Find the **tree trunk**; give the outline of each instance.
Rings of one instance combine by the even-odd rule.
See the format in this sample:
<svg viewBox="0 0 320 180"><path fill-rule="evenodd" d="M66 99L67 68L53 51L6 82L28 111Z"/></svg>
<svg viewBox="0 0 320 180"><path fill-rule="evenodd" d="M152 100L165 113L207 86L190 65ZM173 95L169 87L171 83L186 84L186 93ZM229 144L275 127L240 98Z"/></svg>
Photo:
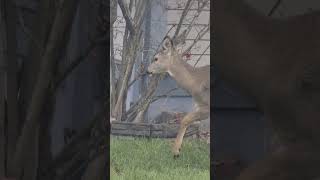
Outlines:
<svg viewBox="0 0 320 180"><path fill-rule="evenodd" d="M55 1L41 1L40 6L36 18L33 23L33 27L30 39L29 40L30 54L29 58L27 62L25 60L25 67L23 70L22 80L21 99L21 113L22 117L26 118L26 112L29 105L36 80L39 70L41 62L41 57L46 43L48 38L49 30L51 29L51 25L53 21L55 6ZM28 153L25 167L24 172L24 179L35 179L37 176L37 169L39 161L39 132L40 124L34 128L35 136L30 141ZM45 138L47 136L41 136L41 139ZM42 155L45 151L40 151ZM11 161L14 159L10 157ZM22 122L23 123L25 119L23 119Z"/></svg>
<svg viewBox="0 0 320 180"><path fill-rule="evenodd" d="M107 177L105 172L107 171L106 168L109 168L105 165L107 164L106 159L106 155L104 152L93 159L89 164L81 180L103 180Z"/></svg>
<svg viewBox="0 0 320 180"><path fill-rule="evenodd" d="M39 8L35 18L32 23L32 29L31 36L28 40L29 48L29 55L28 62L24 61L24 67L22 70L22 78L20 88L21 86L21 97L20 101L21 107L21 116L26 118L26 112L30 103L33 90L35 85L39 70L41 62L41 57L44 51L48 38L54 17L54 13L55 7L54 1L48 0L44 0L39 2Z"/></svg>
<svg viewBox="0 0 320 180"><path fill-rule="evenodd" d="M4 97L5 83L5 73L0 70L0 177L4 177L6 173L6 147L5 143L6 143L5 124L5 101ZM0 66L1 68L3 64L0 62ZM1 61L2 58L0 54L0 61ZM1 48L0 46L0 50L2 50ZM0 40L1 42L1 37Z"/></svg>
<svg viewBox="0 0 320 180"><path fill-rule="evenodd" d="M5 82L6 64L5 60L6 58L5 53L7 48L6 47L6 27L4 19L4 9L5 9L4 5L4 1L0 1L0 178L5 176L6 174L6 136L5 131L6 133L5 106L5 98L6 80Z"/></svg>
<svg viewBox="0 0 320 180"><path fill-rule="evenodd" d="M19 125L18 106L18 101L17 97L18 92L17 81L17 72L18 72L16 51L17 47L16 32L17 12L14 2L11 0L5 0L5 11L6 17L5 21L7 26L7 53L6 61L8 71L7 72L7 131L7 166L12 163L12 158L15 148L16 143L18 136Z"/></svg>
<svg viewBox="0 0 320 180"><path fill-rule="evenodd" d="M111 53L110 58L110 66L111 70L110 79L110 105L111 109L109 110L113 111L113 107L115 107L116 95L116 80L115 75L116 77L115 70L115 62L114 53L113 30L113 25L116 20L117 16L117 1L115 0L111 0L110 7L111 12L110 15L111 15L110 22L110 49Z"/></svg>
<svg viewBox="0 0 320 180"><path fill-rule="evenodd" d="M110 44L111 48L110 46L111 51L110 60L110 66L111 70L110 75L111 76L110 79L110 90L111 94L110 101L110 107L114 107L116 98L115 94L116 96L115 90L116 92L115 84L116 80L115 79L115 63L114 54L113 50L114 52L113 39L113 29L111 24L110 33Z"/></svg>
<svg viewBox="0 0 320 180"><path fill-rule="evenodd" d="M128 83L131 76L134 65L136 58L137 52L140 45L141 33L137 34L139 35L134 35L134 37L131 37L128 43L129 43L127 53L125 58L129 60L128 61L123 79L121 80L120 87L119 86L120 90L118 96L117 102L114 108L114 113L115 113L113 117L116 117L117 120L122 120L123 118L123 112L126 100L126 96L128 88Z"/></svg>
<svg viewBox="0 0 320 180"><path fill-rule="evenodd" d="M55 18L45 50L41 59L41 65L40 70L38 75L38 79L36 83L26 118L26 121L22 130L21 136L19 137L17 147L14 158L13 170L13 174L17 177L22 173L23 168L26 164L28 154L25 150L25 147L29 147L38 133L34 130L39 127L39 123L44 102L45 102L49 85L52 79L53 72L52 71L59 54L59 48L63 46L64 37L68 32L76 10L78 2L77 0L71 0L69 1L63 1L60 6Z"/></svg>
<svg viewBox="0 0 320 180"><path fill-rule="evenodd" d="M150 104L153 102L153 95L157 87L159 82L165 75L156 75L149 81L151 82L149 86L148 85L148 90L146 94L141 99L141 101L139 101L139 104L136 111L135 111L137 115L133 114L132 113L133 117L135 117L133 122L138 123L143 122L144 120L144 115L148 109ZM129 119L131 119L130 117Z"/></svg>
<svg viewBox="0 0 320 180"><path fill-rule="evenodd" d="M6 143L5 125L5 107L4 94L3 92L5 88L4 85L4 73L2 72L0 72L0 177L4 177L6 172L6 163L5 165L6 159L6 153L5 155L6 150L5 141Z"/></svg>
<svg viewBox="0 0 320 180"><path fill-rule="evenodd" d="M135 62L137 54L140 50L141 41L142 33L141 26L145 15L147 4L149 4L149 1L139 1L135 8L136 10L132 22L128 22L132 18L126 18L126 22L127 26L125 32L123 43L122 60L122 65L126 64L122 68L123 73L124 71L123 77L120 77L119 83L117 86L117 100L115 105L112 111L112 117L116 117L116 120L124 120L126 113L126 103L128 87L128 83L130 79ZM127 11L123 10L128 8L122 8L122 13L126 16L130 16L130 12L125 12ZM134 23L134 29L130 29L127 25L132 23ZM133 2L131 0L129 6L130 10L133 6ZM129 35L128 39L125 35Z"/></svg>

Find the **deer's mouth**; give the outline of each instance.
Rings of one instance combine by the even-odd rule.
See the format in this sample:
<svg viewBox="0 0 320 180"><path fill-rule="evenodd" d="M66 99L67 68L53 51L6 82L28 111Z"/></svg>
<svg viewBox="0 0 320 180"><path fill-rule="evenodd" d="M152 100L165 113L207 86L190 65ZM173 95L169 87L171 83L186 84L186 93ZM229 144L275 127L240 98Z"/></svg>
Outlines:
<svg viewBox="0 0 320 180"><path fill-rule="evenodd" d="M152 72L148 70L147 69L146 74L148 74L150 76L154 75L153 74L153 72Z"/></svg>

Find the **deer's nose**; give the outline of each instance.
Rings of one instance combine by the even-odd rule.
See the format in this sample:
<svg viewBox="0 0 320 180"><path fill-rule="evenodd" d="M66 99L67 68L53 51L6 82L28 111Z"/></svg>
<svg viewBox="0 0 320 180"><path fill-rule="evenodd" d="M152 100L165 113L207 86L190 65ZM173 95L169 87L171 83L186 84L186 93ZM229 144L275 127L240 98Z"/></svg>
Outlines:
<svg viewBox="0 0 320 180"><path fill-rule="evenodd" d="M151 70L150 72L150 67L148 67L146 71L147 74L152 74Z"/></svg>
<svg viewBox="0 0 320 180"><path fill-rule="evenodd" d="M150 77L154 74L150 71L149 72L149 67L146 72L146 75L147 73Z"/></svg>

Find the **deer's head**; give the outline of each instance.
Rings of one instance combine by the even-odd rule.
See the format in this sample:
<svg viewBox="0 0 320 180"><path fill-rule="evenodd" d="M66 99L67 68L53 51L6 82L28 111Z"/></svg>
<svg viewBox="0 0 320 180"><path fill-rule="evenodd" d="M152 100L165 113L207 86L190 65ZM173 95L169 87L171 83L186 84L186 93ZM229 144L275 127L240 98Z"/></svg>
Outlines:
<svg viewBox="0 0 320 180"><path fill-rule="evenodd" d="M159 74L169 72L170 67L176 62L181 60L180 55L181 57L181 51L180 53L181 48L180 43L177 45L175 45L175 43L170 37L166 36L163 41L161 45L160 49L155 55L153 61L149 66L147 70L147 73L152 74Z"/></svg>

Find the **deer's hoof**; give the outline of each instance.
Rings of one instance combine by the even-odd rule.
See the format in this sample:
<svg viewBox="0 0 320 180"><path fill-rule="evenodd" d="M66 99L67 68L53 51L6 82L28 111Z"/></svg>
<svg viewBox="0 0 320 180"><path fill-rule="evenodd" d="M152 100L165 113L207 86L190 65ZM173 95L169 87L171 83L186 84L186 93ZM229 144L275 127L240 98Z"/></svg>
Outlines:
<svg viewBox="0 0 320 180"><path fill-rule="evenodd" d="M174 159L177 159L180 155L180 150L182 149L178 148L180 149L173 149L173 155Z"/></svg>
<svg viewBox="0 0 320 180"><path fill-rule="evenodd" d="M173 155L174 160L175 159L178 159L179 158L179 154L177 154Z"/></svg>

